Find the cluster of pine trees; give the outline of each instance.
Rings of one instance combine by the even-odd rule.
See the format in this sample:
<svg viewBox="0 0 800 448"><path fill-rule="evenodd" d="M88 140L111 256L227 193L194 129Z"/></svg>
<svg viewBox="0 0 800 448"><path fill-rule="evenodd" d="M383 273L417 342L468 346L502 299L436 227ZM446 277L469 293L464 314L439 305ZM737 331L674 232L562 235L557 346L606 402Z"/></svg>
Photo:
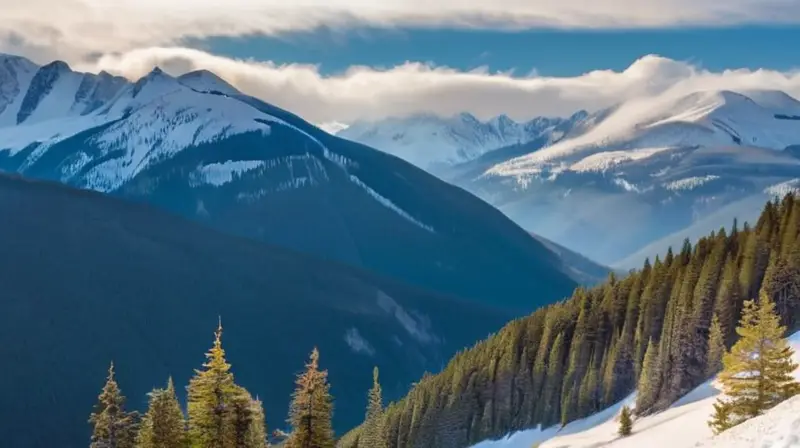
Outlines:
<svg viewBox="0 0 800 448"><path fill-rule="evenodd" d="M727 349L735 343L737 323L747 300L762 296L773 302L781 325L795 330L800 320L800 204L791 193L780 200L768 202L754 227L722 229L692 244L687 240L678 252L671 251L620 280L612 274L604 284L590 289L578 288L571 298L541 309L527 317L513 321L493 336L456 355L439 375L426 374L404 399L389 405L378 417L368 417L365 423L341 439L341 447L421 447L458 448L520 429L566 423L586 416L620 400L638 387L636 414L643 415L663 409L721 369ZM381 442L358 443L368 437Z"/></svg>
<svg viewBox="0 0 800 448"><path fill-rule="evenodd" d="M195 373L187 388L187 411L185 416L178 400L171 377L165 389L157 389L150 392L147 412L143 415L125 410L125 399L116 381L112 362L106 382L88 422L93 426L90 448L263 448L269 446L262 403L244 388L236 384L222 345L222 328L221 323L216 332L213 347L206 353L207 361ZM326 371L319 369L319 352L314 349L303 373L298 376L289 412L288 422L293 430L288 434L277 431L285 438L280 445L289 448L334 448L335 440L332 425L333 403ZM382 405L376 370L375 377L376 385L370 395L370 406L380 409Z"/></svg>

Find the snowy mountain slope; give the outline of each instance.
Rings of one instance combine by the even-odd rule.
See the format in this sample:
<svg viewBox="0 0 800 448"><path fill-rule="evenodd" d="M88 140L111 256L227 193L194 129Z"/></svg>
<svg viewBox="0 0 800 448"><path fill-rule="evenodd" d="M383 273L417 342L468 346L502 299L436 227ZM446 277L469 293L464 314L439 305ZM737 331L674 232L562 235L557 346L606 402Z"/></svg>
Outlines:
<svg viewBox="0 0 800 448"><path fill-rule="evenodd" d="M508 146L524 144L539 139L545 140L542 145L559 139L565 134L564 125L577 121L586 114L580 113L568 119L543 117L519 124L503 114L487 121L481 121L467 112L451 117L441 117L431 114L422 114L401 118L390 118L375 122L357 122L338 132L338 136L368 145L397 156L429 171L436 172L453 165L474 160L493 150Z"/></svg>
<svg viewBox="0 0 800 448"><path fill-rule="evenodd" d="M565 296L575 285L557 257L498 211L460 189L451 186L397 158L328 134L291 113L240 93L210 72L195 72L175 78L157 69L135 83L111 76L76 73L61 61L38 67L21 58L1 56L2 84L6 106L0 115L0 170L17 172L25 176L51 180L152 204L227 232L264 241L373 270L430 289L525 310Z"/></svg>
<svg viewBox="0 0 800 448"><path fill-rule="evenodd" d="M696 447L721 448L795 448L800 446L800 397L793 397L770 410L763 415L752 419L717 436L698 443Z"/></svg>
<svg viewBox="0 0 800 448"><path fill-rule="evenodd" d="M782 92L764 91L708 91L678 97L666 96L631 101L586 117L580 129L549 145L524 154L515 154L484 169L448 179L492 203L526 229L608 265L626 265L620 261L639 252L652 243L668 236L690 233L692 226L721 209L756 194L762 201L771 197L766 191L773 186L800 177L800 162L793 149L800 141L800 102ZM714 228L731 224L727 221L713 223Z"/></svg>
<svg viewBox="0 0 800 448"><path fill-rule="evenodd" d="M619 427L618 415L623 405L633 406L635 402L635 393L621 402L585 419L573 422L562 428L533 429L512 434L501 440L481 442L472 448L530 448L532 443L538 442L540 448L598 448L602 447L625 448L652 447L687 448L696 446L723 447L773 447L760 444L781 437L785 440L799 435L798 428L787 425L774 426L770 436L762 429L766 423L777 421L786 422L789 417L788 412L800 405L796 397L769 411L763 416L742 424L736 432L730 431L714 438L707 422L713 412L713 406L720 392L715 381L708 381L687 394L665 411L634 420L633 434L621 439L617 433ZM794 362L800 362L800 331L787 338L794 351ZM793 375L800 380L800 368ZM776 445L781 447L796 445Z"/></svg>

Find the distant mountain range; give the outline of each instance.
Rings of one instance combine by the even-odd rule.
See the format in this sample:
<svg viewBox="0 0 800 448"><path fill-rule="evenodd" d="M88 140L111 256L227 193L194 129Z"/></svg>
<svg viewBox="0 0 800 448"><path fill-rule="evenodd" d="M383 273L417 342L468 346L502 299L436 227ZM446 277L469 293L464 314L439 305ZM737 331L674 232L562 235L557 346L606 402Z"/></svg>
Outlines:
<svg viewBox="0 0 800 448"><path fill-rule="evenodd" d="M172 375L179 387L185 385L211 343L219 315L225 327L224 345L238 381L264 401L269 429L283 428L295 376L313 346L320 346L322 367L329 369L336 403L335 424L340 433L362 420L366 391L371 384L372 365L381 366L381 379L387 399L399 398L424 371L438 371L452 354L500 327L511 315L507 311L419 289L368 272L219 232L150 207L87 191L76 190L53 183L0 176L0 301L0 355L4 360L0 381L6 385L0 395L0 409L7 410L0 432L4 447L86 447L89 436L88 416L102 386L108 363L113 360L129 408L145 410L146 392Z"/></svg>
<svg viewBox="0 0 800 448"><path fill-rule="evenodd" d="M419 164L433 173L480 196L528 230L603 263L624 269L639 265L645 257L665 252L668 245L678 246L685 237L697 237L732 222L736 216L742 221L756 218L767 198L800 187L800 103L782 91L704 91L681 95L666 94L652 98L634 100L590 114L579 113L567 120L550 119L557 127L547 128L537 137L498 149L489 149L446 165ZM388 127L397 135L406 136L402 151L388 144L386 151L413 161L419 153L437 154L438 143L429 130L436 127L438 136L457 132L438 129L449 120L431 119L420 126L415 118L400 126L395 119L373 125L379 135ZM357 134L340 132L361 141L370 141L371 130L362 130ZM450 154L459 153L457 142L440 156L450 162ZM463 144L468 155L480 140L476 139ZM474 125L476 135L482 125Z"/></svg>
<svg viewBox="0 0 800 448"><path fill-rule="evenodd" d="M586 112L579 112L569 119L544 117L521 123L515 121L504 115L499 116L483 122L467 112L451 117L441 117L431 114L419 114L401 118L390 118L373 122L361 121L348 126L340 126L337 135L344 138L360 142L397 156L427 170L435 172L456 165L474 160L493 150L538 141L543 145L557 140L575 124L586 116Z"/></svg>
<svg viewBox="0 0 800 448"><path fill-rule="evenodd" d="M459 188L450 185L392 155L328 134L290 113L243 94L210 72L198 71L175 78L157 69L135 83L103 72L97 75L73 72L63 61L40 66L20 57L0 56L0 170L19 173L27 177L52 180L154 205L225 231L368 269L425 288L523 312L567 296L576 284L558 257L497 210Z"/></svg>

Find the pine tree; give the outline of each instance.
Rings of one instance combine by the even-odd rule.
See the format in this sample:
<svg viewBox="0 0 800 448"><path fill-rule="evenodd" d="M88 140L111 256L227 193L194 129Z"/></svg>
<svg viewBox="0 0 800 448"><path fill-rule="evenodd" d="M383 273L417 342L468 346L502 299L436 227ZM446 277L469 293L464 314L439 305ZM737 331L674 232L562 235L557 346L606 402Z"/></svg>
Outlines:
<svg viewBox="0 0 800 448"><path fill-rule="evenodd" d="M236 390L230 401L230 412L226 415L229 421L226 426L231 429L225 433L225 447L240 448L264 448L266 445L266 433L265 422L262 403L258 400L253 398L247 390L237 385Z"/></svg>
<svg viewBox="0 0 800 448"><path fill-rule="evenodd" d="M714 434L718 434L734 426L731 420L731 412L733 408L731 403L718 400L713 406L715 411L712 415L712 419L708 423L709 426Z"/></svg>
<svg viewBox="0 0 800 448"><path fill-rule="evenodd" d="M141 427L137 436L136 448L182 448L187 446L186 429L186 422L176 395L172 378L168 379L167 389L155 389L150 394L148 410L143 418Z"/></svg>
<svg viewBox="0 0 800 448"><path fill-rule="evenodd" d="M623 406L620 415L620 424L618 434L623 437L629 436L632 432L632 427L633 425L631 412L628 406Z"/></svg>
<svg viewBox="0 0 800 448"><path fill-rule="evenodd" d="M660 368L661 364L658 347L651 339L648 345L639 382L636 407L638 412L645 412L649 410L657 400L662 378Z"/></svg>
<svg viewBox="0 0 800 448"><path fill-rule="evenodd" d="M710 377L720 371L722 367L722 359L725 352L726 351L724 338L718 317L714 315L711 325L708 342L708 350L707 363L705 373L706 377Z"/></svg>
<svg viewBox="0 0 800 448"><path fill-rule="evenodd" d="M232 402L238 391L234 381L233 375L230 371L231 366L227 363L221 341L222 333L221 321L215 333L215 340L212 347L206 355L207 360L203 365L203 369L195 370L195 374L187 388L188 394L188 436L190 444L193 448L228 448L225 443L227 435L231 433L230 422L230 415Z"/></svg>
<svg viewBox="0 0 800 448"><path fill-rule="evenodd" d="M124 406L125 399L115 379L114 366L112 362L109 368L106 382L94 410L89 419L89 423L93 425L90 448L133 448L139 424L139 414L135 412L129 413L125 411Z"/></svg>
<svg viewBox="0 0 800 448"><path fill-rule="evenodd" d="M730 351L723 357L724 371L719 375L726 395L731 398L727 401L717 401L725 412L717 411L726 418L714 417L726 425L734 426L750 418L757 416L784 400L800 392L800 386L790 374L798 367L791 359L793 351L783 338L785 327L780 326L780 318L775 312L775 305L765 293L757 304L753 301L746 301L737 332L740 338ZM731 409L724 409L725 404Z"/></svg>
<svg viewBox="0 0 800 448"><path fill-rule="evenodd" d="M268 446L267 439L267 430L263 405L262 401L257 397L250 401L250 413L251 417L247 432L246 445L247 448L263 448Z"/></svg>
<svg viewBox="0 0 800 448"><path fill-rule="evenodd" d="M334 435L331 421L333 409L333 404L327 380L327 371L319 371L319 351L315 348L312 352L305 372L299 375L296 381L296 389L293 395L290 407L288 422L293 428L290 438L286 441L286 448L334 448Z"/></svg>
<svg viewBox="0 0 800 448"><path fill-rule="evenodd" d="M359 438L359 446L380 448L386 446L383 434L384 425L383 424L383 411L382 390L379 381L379 371L377 366L373 370L373 385L368 394L368 402L363 430Z"/></svg>

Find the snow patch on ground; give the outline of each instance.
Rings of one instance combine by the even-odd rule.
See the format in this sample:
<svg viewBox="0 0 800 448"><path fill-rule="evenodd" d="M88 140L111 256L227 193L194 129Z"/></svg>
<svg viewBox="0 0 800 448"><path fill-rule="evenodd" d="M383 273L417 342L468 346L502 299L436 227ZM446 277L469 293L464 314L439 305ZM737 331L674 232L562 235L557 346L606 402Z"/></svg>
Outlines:
<svg viewBox="0 0 800 448"><path fill-rule="evenodd" d="M233 181L234 177L251 170L259 168L265 165L265 161L229 161L221 163L214 163L202 166L199 170L201 177L208 183L215 186L220 186Z"/></svg>
<svg viewBox="0 0 800 448"><path fill-rule="evenodd" d="M696 447L721 448L795 448L800 447L800 396L796 396L780 404L763 415L745 422L719 435L698 443Z"/></svg>
<svg viewBox="0 0 800 448"><path fill-rule="evenodd" d="M670 182L664 185L665 188L672 191L685 191L697 188L707 183L720 178L719 176L713 175L707 175L705 176L696 176L678 180Z"/></svg>
<svg viewBox="0 0 800 448"><path fill-rule="evenodd" d="M541 443L540 448L598 448L602 447L625 448L688 448L698 446L721 448L800 448L800 397L796 397L767 412L763 416L749 421L718 436L714 437L707 423L713 412L713 406L720 392L718 384L712 379L696 388L677 401L668 409L657 414L634 419L633 434L622 439L618 434L618 415L623 405L634 406L635 394L616 404L585 419L572 422L560 430L556 427L543 430L539 428L516 432L496 441L484 441L470 448L531 448L532 443ZM800 362L800 331L786 339L795 351L794 362ZM793 374L800 381L800 368Z"/></svg>
<svg viewBox="0 0 800 448"><path fill-rule="evenodd" d="M764 189L764 193L773 196L782 197L791 192L797 192L800 188L800 179L796 178L787 181L772 185Z"/></svg>
<svg viewBox="0 0 800 448"><path fill-rule="evenodd" d="M378 193L358 178L357 176L350 174L350 180L364 190L377 201L398 214L407 220L423 229L435 234L435 230L430 226L418 220L392 202L392 201Z"/></svg>

